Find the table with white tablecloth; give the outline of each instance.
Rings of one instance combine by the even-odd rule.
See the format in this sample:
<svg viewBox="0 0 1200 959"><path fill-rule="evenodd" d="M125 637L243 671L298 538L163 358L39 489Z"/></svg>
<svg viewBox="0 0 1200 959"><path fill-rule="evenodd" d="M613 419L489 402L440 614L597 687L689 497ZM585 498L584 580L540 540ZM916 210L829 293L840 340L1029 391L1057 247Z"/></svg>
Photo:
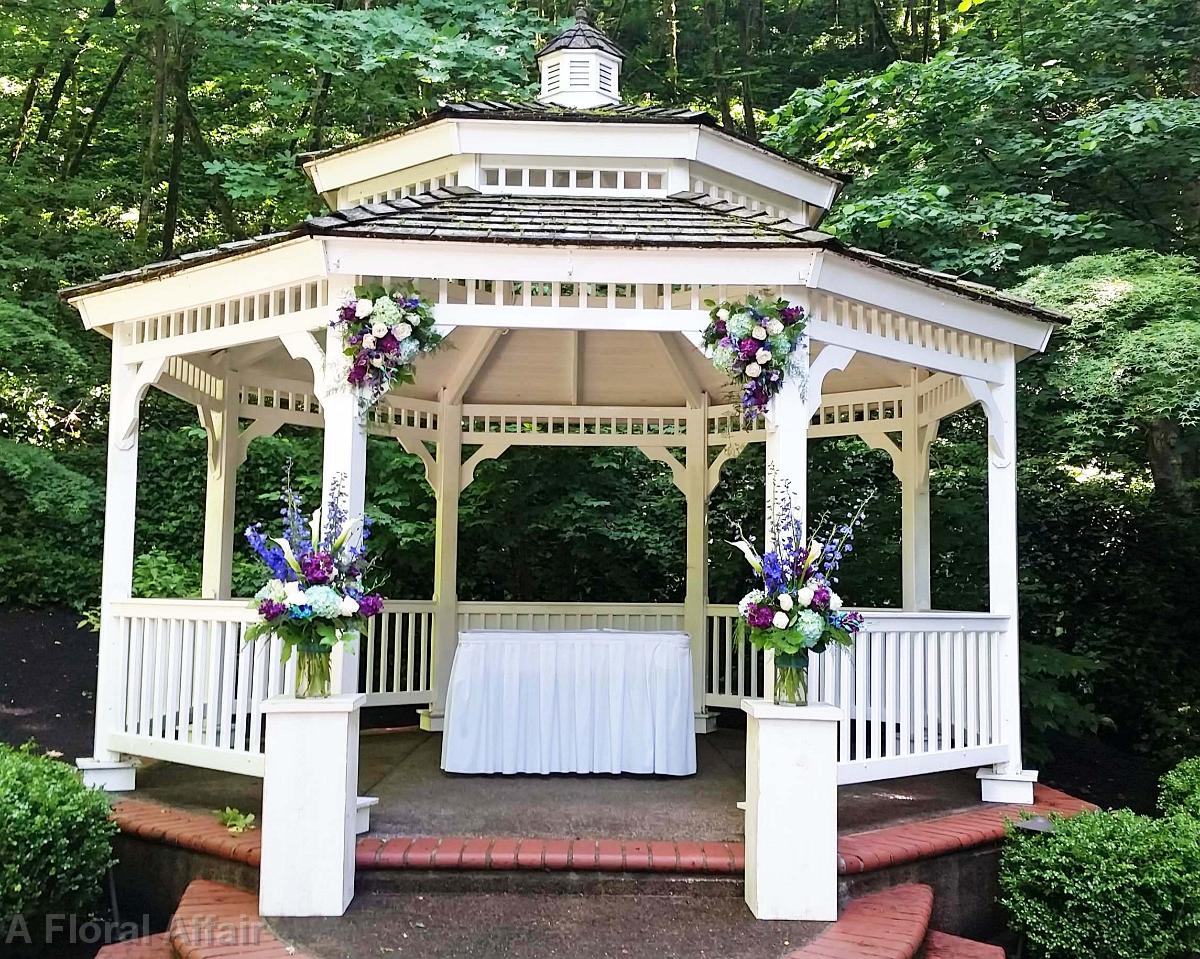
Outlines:
<svg viewBox="0 0 1200 959"><path fill-rule="evenodd" d="M688 636L682 633L603 630L540 632L477 630L461 632L452 667L443 733L442 769L455 773L649 773L687 776L696 772L691 650Z"/></svg>

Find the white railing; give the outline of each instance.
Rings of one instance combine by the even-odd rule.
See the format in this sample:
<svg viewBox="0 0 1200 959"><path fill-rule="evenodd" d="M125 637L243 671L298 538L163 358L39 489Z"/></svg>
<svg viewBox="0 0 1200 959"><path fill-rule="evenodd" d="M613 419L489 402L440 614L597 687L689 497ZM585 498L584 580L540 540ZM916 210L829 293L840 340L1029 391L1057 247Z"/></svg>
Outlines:
<svg viewBox="0 0 1200 959"><path fill-rule="evenodd" d="M359 648L360 690L367 695L366 706L429 704L432 675L432 647L434 604L430 601L386 601L381 614L370 622Z"/></svg>
<svg viewBox="0 0 1200 959"><path fill-rule="evenodd" d="M999 652L1008 628L1007 616L980 613L865 611L865 624L851 649L834 648L810 657L809 699L841 706L847 715L839 726L839 782L845 784L981 765L1005 758L1005 746L1000 737ZM708 606L708 705L735 707L742 698L770 695L769 670L763 653L733 640L737 606Z"/></svg>
<svg viewBox="0 0 1200 959"><path fill-rule="evenodd" d="M839 726L839 782L851 783L981 765L1005 759L999 686L999 656L1009 625L1005 616L981 613L870 611L852 650L832 649L810 659L809 698L841 706L846 716ZM252 775L262 775L264 736L263 701L294 688L294 664L281 665L279 640L271 638L245 643L245 629L257 617L246 601L138 599L112 603L106 612L116 620L120 643L121 708L107 746L114 751ZM431 700L434 605L431 601L389 601L361 639L359 663L360 686L370 705L425 704ZM682 630L683 604L460 602L458 628L554 631L579 629ZM735 640L736 605L707 606L705 705L736 708L742 699L770 695L771 668L761 651Z"/></svg>
<svg viewBox="0 0 1200 959"><path fill-rule="evenodd" d="M114 751L240 773L262 776L264 723L261 708L266 699L294 688L294 664L281 665L279 640L272 638L245 643L245 629L258 617L245 601L168 600L144 599L114 603L106 611L117 619L122 655L122 708L108 746Z"/></svg>

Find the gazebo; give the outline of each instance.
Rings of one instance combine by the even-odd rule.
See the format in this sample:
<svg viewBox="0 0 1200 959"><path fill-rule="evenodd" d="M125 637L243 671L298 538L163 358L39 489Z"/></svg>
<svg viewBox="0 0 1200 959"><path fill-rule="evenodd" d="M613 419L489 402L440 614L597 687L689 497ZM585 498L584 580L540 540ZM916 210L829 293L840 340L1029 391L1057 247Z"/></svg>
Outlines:
<svg viewBox="0 0 1200 959"><path fill-rule="evenodd" d="M390 436L420 459L437 504L434 595L390 600L357 646L335 657L335 688L365 694L367 705L419 704L426 730L442 724L450 666L462 628L682 630L691 638L695 731L711 730L715 707L733 706L769 691L770 658L733 642L736 607L708 602L706 505L724 464L751 443L765 443L768 468L804 496L808 438L851 435L887 452L902 486L903 609L870 611L854 647L811 657L811 697L839 707L837 777L840 784L978 766L985 799L1031 802L1034 774L1022 766L1018 656L1015 385L1017 361L1044 348L1059 316L981 285L848 246L817 229L846 178L738 137L703 112L624 104L619 97L621 51L584 17L539 53L539 102L455 102L402 129L304 158L304 169L330 211L299 226L102 278L65 292L86 323L112 340L111 401L95 748L80 764L88 779L112 789L133 789L133 756L261 776L264 768L264 704L292 681L273 641L242 642L256 613L230 594L235 479L249 443L288 424L324 430L324 492L339 487L352 514L364 507L366 436ZM458 503L481 461L528 446L631 446L666 465L687 501L686 596L681 604L465 602L456 593ZM152 386L195 406L209 436L201 599L134 598L132 594L140 400ZM987 417L989 607L973 611L935 611L930 593L929 450L943 418L977 402ZM807 310L806 381L790 380L765 419L747 423L698 342L709 315L704 303L753 295L779 296ZM430 304L449 347L417 361L415 383L390 391L365 417L346 382L346 357L330 321L338 304L362 281L410 282Z"/></svg>

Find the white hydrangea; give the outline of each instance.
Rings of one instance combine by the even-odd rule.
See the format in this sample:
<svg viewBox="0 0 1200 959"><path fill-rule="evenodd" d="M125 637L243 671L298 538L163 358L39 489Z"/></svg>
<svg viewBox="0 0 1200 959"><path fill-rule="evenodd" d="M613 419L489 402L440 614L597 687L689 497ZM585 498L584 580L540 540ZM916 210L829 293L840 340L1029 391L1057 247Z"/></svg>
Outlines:
<svg viewBox="0 0 1200 959"><path fill-rule="evenodd" d="M762 590L752 590L745 595L741 600L738 605L739 614L744 618L748 613L750 606L759 604L766 597Z"/></svg>
<svg viewBox="0 0 1200 959"><path fill-rule="evenodd" d="M391 297L383 297L376 301L373 314L373 322L382 323L389 328L402 319L401 312Z"/></svg>
<svg viewBox="0 0 1200 959"><path fill-rule="evenodd" d="M290 605L305 605L307 601L304 591L296 581L288 581L284 586L284 598L282 601Z"/></svg>
<svg viewBox="0 0 1200 959"><path fill-rule="evenodd" d="M362 319L371 315L374 305L370 299L364 298L356 301L355 314L357 318Z"/></svg>
<svg viewBox="0 0 1200 959"><path fill-rule="evenodd" d="M750 333L754 326L753 318L749 313L742 312L732 316L727 323L727 328L730 336L736 340L747 337Z"/></svg>
<svg viewBox="0 0 1200 959"><path fill-rule="evenodd" d="M761 375L762 369L760 365L756 362L750 362L745 368L745 374L752 379Z"/></svg>
<svg viewBox="0 0 1200 959"><path fill-rule="evenodd" d="M282 603L286 601L285 585L280 579L272 579L265 584L255 595L255 599L260 601L265 600L270 600L278 603Z"/></svg>

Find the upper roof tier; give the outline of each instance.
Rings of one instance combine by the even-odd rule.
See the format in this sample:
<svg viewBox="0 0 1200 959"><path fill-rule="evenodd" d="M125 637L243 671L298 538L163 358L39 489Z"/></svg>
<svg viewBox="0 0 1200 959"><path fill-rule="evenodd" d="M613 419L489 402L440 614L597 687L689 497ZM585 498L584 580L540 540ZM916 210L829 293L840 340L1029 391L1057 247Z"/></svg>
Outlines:
<svg viewBox="0 0 1200 959"><path fill-rule="evenodd" d="M664 196L679 192L696 192L811 226L818 224L848 179L845 175L792 158L721 128L710 114L702 111L619 104L602 108L586 109L517 101L471 101L447 104L412 124L352 144L301 157L305 172L333 210L408 196L448 186L467 186L484 193L589 196Z"/></svg>

